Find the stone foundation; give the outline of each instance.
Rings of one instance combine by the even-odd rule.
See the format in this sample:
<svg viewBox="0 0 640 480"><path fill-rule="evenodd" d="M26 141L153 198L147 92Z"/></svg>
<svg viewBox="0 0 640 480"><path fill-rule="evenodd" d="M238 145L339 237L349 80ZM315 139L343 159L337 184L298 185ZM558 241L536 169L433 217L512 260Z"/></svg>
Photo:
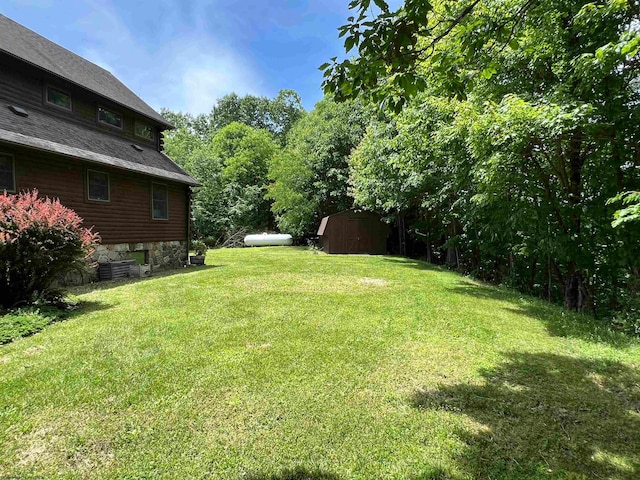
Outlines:
<svg viewBox="0 0 640 480"><path fill-rule="evenodd" d="M131 253L136 252L145 252L145 262L151 266L151 273L169 269L182 268L187 262L187 241L168 241L163 242L130 243L99 245L96 250L93 256L93 261L100 263L124 260L131 258ZM78 285L98 281L97 267L87 269L82 275L76 272L69 272L61 283L68 285Z"/></svg>
<svg viewBox="0 0 640 480"><path fill-rule="evenodd" d="M93 256L94 260L99 263L124 260L130 258L130 253L135 252L146 251L148 256L147 260L153 271L182 267L187 261L187 241L169 241L167 242L132 243L105 245L98 246Z"/></svg>

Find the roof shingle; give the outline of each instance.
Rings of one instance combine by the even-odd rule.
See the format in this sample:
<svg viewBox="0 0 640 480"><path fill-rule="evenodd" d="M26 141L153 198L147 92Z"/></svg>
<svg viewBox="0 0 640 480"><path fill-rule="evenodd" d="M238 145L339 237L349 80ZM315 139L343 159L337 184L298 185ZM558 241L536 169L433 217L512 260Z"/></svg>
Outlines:
<svg viewBox="0 0 640 480"><path fill-rule="evenodd" d="M53 118L45 113L35 110L28 112L28 117L22 117L14 114L5 104L0 109L0 141L56 153L92 162L130 170L195 186L200 184L164 154L151 146L141 145L143 150L139 151L132 147L134 141L99 130L90 129L61 118ZM37 132L37 138L32 132Z"/></svg>
<svg viewBox="0 0 640 480"><path fill-rule="evenodd" d="M170 123L108 71L104 69L0 14L0 50L67 80L158 122L162 125L169 128L173 127Z"/></svg>

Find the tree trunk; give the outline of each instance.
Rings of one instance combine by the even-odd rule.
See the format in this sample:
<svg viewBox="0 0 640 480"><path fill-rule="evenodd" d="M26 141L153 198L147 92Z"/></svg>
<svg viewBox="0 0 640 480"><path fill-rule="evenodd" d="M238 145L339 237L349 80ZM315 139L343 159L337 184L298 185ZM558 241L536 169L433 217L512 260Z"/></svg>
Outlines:
<svg viewBox="0 0 640 480"><path fill-rule="evenodd" d="M571 262L569 269L569 273L566 278L564 301L565 307L571 310L582 311L586 303L587 294L582 274L576 269L575 262Z"/></svg>

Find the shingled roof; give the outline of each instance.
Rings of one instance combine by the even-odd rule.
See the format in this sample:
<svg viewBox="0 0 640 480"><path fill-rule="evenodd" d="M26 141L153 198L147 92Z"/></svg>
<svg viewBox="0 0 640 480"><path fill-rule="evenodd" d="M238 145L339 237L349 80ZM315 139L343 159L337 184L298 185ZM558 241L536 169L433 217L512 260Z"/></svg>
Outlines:
<svg viewBox="0 0 640 480"><path fill-rule="evenodd" d="M81 125L58 117L53 122L51 117L45 113L37 110L29 111L27 117L15 115L7 106L1 105L0 110L0 141L44 151L53 152L66 156L137 172L198 187L198 182L163 153L158 151L152 146L140 145L140 150L134 148L131 140L103 131L85 128ZM33 136L33 132L38 132L38 137Z"/></svg>
<svg viewBox="0 0 640 480"><path fill-rule="evenodd" d="M23 26L0 14L0 50L60 77L154 120L168 128L173 128L171 124L108 71L43 37Z"/></svg>

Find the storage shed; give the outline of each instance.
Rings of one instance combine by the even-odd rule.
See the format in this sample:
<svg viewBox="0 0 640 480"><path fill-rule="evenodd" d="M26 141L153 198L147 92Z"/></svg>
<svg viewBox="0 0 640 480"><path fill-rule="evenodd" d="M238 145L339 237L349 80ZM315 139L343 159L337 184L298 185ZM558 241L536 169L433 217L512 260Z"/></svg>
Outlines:
<svg viewBox="0 0 640 480"><path fill-rule="evenodd" d="M337 254L385 254L387 250L387 240L390 230L389 225L383 222L378 214L367 212L357 212L353 210L347 210L323 218L318 231L323 249L326 253Z"/></svg>

